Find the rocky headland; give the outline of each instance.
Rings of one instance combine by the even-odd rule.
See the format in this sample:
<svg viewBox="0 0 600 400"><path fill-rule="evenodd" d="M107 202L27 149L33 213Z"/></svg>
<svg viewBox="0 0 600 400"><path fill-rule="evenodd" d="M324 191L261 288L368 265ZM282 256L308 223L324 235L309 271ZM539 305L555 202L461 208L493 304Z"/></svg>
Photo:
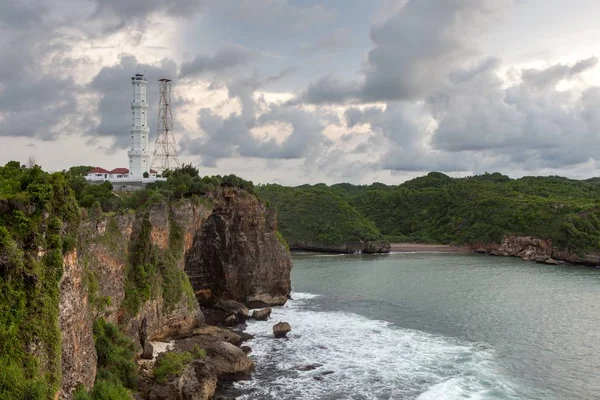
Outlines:
<svg viewBox="0 0 600 400"><path fill-rule="evenodd" d="M286 246L277 238L277 215L246 191L234 188L224 188L209 201L182 200L172 204L158 204L141 211L115 215L88 215L80 225L78 245L64 256L64 273L60 283L59 323L62 334L61 360L62 380L59 398L69 399L79 385L91 390L97 377L98 358L94 338L94 320L101 318L118 327L135 345L138 358L147 353L148 362L140 361L139 397L151 399L211 399L220 380L247 379L255 365L240 348L242 336L224 329L210 326L205 321L225 326L227 318L234 316L233 326L248 317L247 305L253 307L285 304L291 289L290 282L291 259ZM167 356L166 364L171 363L170 356L156 354L148 343L173 341L171 352L185 355L182 370L159 380L153 374L153 364Z"/></svg>
<svg viewBox="0 0 600 400"><path fill-rule="evenodd" d="M600 265L600 252L592 252L581 254L567 250L558 248L552 244L552 240L548 239L542 239L530 236L505 236L501 243L481 244L477 244L470 246L472 251L479 253L488 254L494 256L501 256L518 257L526 261L533 261L541 263L552 264L567 263L594 266Z"/></svg>

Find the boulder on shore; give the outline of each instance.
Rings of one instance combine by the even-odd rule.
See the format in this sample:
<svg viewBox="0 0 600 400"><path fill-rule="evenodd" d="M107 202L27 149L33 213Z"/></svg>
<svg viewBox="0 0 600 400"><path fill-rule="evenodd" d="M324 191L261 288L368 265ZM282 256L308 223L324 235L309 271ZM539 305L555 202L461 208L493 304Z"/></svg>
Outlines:
<svg viewBox="0 0 600 400"><path fill-rule="evenodd" d="M273 333L276 338L283 338L291 331L291 327L289 323L285 322L280 322L273 326Z"/></svg>
<svg viewBox="0 0 600 400"><path fill-rule="evenodd" d="M255 368L255 364L246 354L242 349L227 342L220 341L212 344L206 347L207 355L211 358L212 362L215 367L219 380L229 381L251 379L251 374Z"/></svg>
<svg viewBox="0 0 600 400"><path fill-rule="evenodd" d="M244 322L248 317L249 313L249 309L243 304L233 300L228 300L224 301L219 301L216 305L216 307L226 312L230 315L234 315L239 322Z"/></svg>
<svg viewBox="0 0 600 400"><path fill-rule="evenodd" d="M391 244L387 241L368 241L364 242L364 247L362 251L364 253L372 253L370 254L379 253L389 253L391 248Z"/></svg>
<svg viewBox="0 0 600 400"><path fill-rule="evenodd" d="M268 320L268 319L272 312L272 308L268 307L260 310L254 310L252 315L254 319L264 321Z"/></svg>
<svg viewBox="0 0 600 400"><path fill-rule="evenodd" d="M224 324L226 326L233 326L237 324L238 320L239 319L235 317L237 316L233 314L231 315L230 315L225 319Z"/></svg>
<svg viewBox="0 0 600 400"><path fill-rule="evenodd" d="M217 374L214 368L208 360L201 360L197 359L186 365L181 375L175 377L164 383L155 382L148 394L148 399L153 400L178 400L182 399L191 400L207 400L213 398L217 385Z"/></svg>

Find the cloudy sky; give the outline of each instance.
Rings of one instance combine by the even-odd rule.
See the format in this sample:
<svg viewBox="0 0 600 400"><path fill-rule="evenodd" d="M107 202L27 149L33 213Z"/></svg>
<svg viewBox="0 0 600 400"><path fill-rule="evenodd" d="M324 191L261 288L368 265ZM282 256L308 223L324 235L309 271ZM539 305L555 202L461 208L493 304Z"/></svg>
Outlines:
<svg viewBox="0 0 600 400"><path fill-rule="evenodd" d="M151 132L155 132L158 101L157 76L168 75L174 79L174 115L181 160L197 165L203 174L236 174L256 182L276 182L290 185L321 182L398 183L430 171L441 171L454 176L499 171L514 177L526 175L559 175L582 178L600 175L600 30L597 19L600 3L594 0L90 0L2 0L0 10L0 162L34 159L51 171L82 164L110 168L126 166L132 73L147 74Z"/></svg>

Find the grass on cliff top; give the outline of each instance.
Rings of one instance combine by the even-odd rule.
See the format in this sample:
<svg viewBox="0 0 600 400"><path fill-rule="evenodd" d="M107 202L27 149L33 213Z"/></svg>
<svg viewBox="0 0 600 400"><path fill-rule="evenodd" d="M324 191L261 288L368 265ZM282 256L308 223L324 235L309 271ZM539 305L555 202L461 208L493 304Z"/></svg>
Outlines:
<svg viewBox="0 0 600 400"><path fill-rule="evenodd" d="M162 173L167 180L148 184L144 189L128 193L114 193L112 184L108 181L101 184L91 184L85 180L84 175L92 168L85 166L77 166L63 172L75 194L79 205L84 208L91 209L96 203L105 212L124 212L128 210L140 210L152 205L170 203L185 198L190 198L197 204L203 204L211 208L210 198L220 187L235 187L245 190L250 193L254 192L254 184L234 175L200 177L198 169L189 164L184 164L179 168Z"/></svg>

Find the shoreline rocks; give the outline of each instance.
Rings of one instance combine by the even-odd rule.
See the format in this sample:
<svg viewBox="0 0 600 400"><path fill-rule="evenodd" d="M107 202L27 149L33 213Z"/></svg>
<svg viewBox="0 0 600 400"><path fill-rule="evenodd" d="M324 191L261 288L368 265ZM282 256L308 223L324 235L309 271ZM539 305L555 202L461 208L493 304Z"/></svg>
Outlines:
<svg viewBox="0 0 600 400"><path fill-rule="evenodd" d="M357 253L376 254L389 253L391 250L391 244L387 241L364 241L348 242L333 244L327 244L301 240L289 246L292 250L296 250L344 254L353 254Z"/></svg>
<svg viewBox="0 0 600 400"><path fill-rule="evenodd" d="M525 261L533 261L550 265L558 265L566 263L581 265L594 266L600 265L600 252L580 255L567 250L562 250L555 247L550 239L542 239L530 236L504 236L502 243L482 244L477 244L470 246L473 252L495 256L518 257Z"/></svg>
<svg viewBox="0 0 600 400"><path fill-rule="evenodd" d="M285 322L280 322L273 326L273 333L276 339L277 338L285 338L290 331L291 331L291 327L289 323Z"/></svg>
<svg viewBox="0 0 600 400"><path fill-rule="evenodd" d="M273 310L269 307L259 310L254 310L252 316L255 320L264 321L268 320Z"/></svg>

